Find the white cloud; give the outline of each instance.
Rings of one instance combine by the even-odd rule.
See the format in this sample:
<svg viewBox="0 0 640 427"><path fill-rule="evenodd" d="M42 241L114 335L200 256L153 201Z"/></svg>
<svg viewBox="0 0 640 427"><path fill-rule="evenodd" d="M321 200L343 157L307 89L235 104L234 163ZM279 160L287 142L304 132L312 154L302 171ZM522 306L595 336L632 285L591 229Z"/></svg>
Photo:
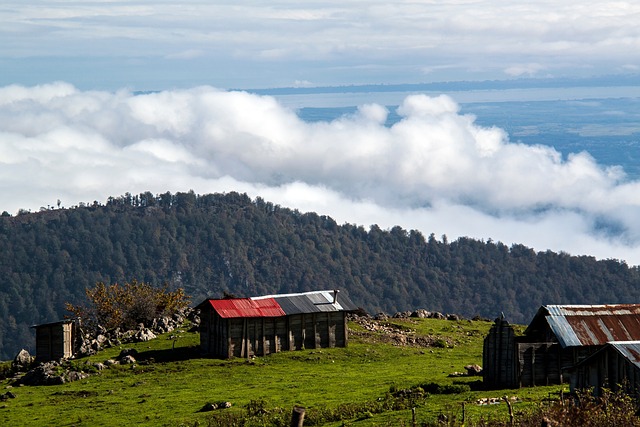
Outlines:
<svg viewBox="0 0 640 427"><path fill-rule="evenodd" d="M148 191L157 193L193 190L199 193L241 191L286 206L333 216L340 223L377 224L386 228L398 225L428 234L475 237L529 245L535 248L621 259L640 265L640 182L625 181L620 169L601 167L588 153L576 153L564 158L552 148L513 143L502 129L479 127L472 116L461 115L457 104L451 97L408 96L397 111L403 119L392 127L384 126L388 110L377 104L363 104L356 113L331 122L305 123L271 97L262 97L242 92L226 92L207 87L162 92L136 96L126 91L112 92L80 91L64 82L34 87L11 86L0 89L0 209L15 213L21 208L36 210L61 199L65 205L104 200L111 196Z"/></svg>
<svg viewBox="0 0 640 427"><path fill-rule="evenodd" d="M540 71L546 68L546 67L540 64L536 63L529 63L527 64L520 64L511 66L505 69L505 73L511 76L517 77L525 75L532 76L536 74Z"/></svg>

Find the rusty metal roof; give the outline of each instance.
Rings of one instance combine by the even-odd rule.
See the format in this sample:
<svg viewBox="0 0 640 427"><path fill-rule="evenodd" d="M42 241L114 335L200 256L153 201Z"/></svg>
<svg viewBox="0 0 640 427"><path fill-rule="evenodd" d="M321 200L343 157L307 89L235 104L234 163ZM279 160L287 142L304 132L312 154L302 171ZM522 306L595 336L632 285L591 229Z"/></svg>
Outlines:
<svg viewBox="0 0 640 427"><path fill-rule="evenodd" d="M637 367L640 368L640 341L629 341L627 342L615 342L609 343L612 347Z"/></svg>
<svg viewBox="0 0 640 427"><path fill-rule="evenodd" d="M557 338L562 347L577 346L603 345L609 342L620 341L640 341L640 304L614 304L612 305L549 305L541 307L531 323L530 329L544 317L551 330Z"/></svg>
<svg viewBox="0 0 640 427"><path fill-rule="evenodd" d="M277 317L284 316L285 313L277 302L272 298L267 298L258 300L254 300L249 298L234 298L232 299L211 299L207 301L222 318L237 318L260 317Z"/></svg>
<svg viewBox="0 0 640 427"><path fill-rule="evenodd" d="M251 298L254 300L259 300L263 298L273 298L278 302L287 315L306 313L349 311L358 309L350 300L349 298L337 291L316 291L301 293L274 295Z"/></svg>

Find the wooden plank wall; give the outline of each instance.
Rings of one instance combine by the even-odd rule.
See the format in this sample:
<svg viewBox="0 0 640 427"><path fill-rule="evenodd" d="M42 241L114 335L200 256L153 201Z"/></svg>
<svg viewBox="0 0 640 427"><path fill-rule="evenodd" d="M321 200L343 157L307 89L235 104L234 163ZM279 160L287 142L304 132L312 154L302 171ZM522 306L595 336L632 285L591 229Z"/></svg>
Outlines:
<svg viewBox="0 0 640 427"><path fill-rule="evenodd" d="M637 400L640 399L640 368L613 349L609 348L594 359L588 363L582 364L577 367L572 377L571 386L572 392L578 389L592 389L595 396L601 396L604 388L614 391L622 390Z"/></svg>
<svg viewBox="0 0 640 427"><path fill-rule="evenodd" d="M540 386L558 384L564 383L565 379L562 373L562 361L561 348L558 343L517 343L518 355L518 368L519 384L521 387L528 386Z"/></svg>
<svg viewBox="0 0 640 427"><path fill-rule="evenodd" d="M36 357L39 362L68 358L73 355L74 348L73 346L74 342L73 323L60 323L58 324L44 325L36 327Z"/></svg>
<svg viewBox="0 0 640 427"><path fill-rule="evenodd" d="M346 314L342 312L322 312L320 313L303 314L272 318L245 318L223 319L214 313L202 316L201 327L201 348L206 353L225 358L238 357L244 358L269 354L284 351L314 348L346 347L347 343L347 333Z"/></svg>
<svg viewBox="0 0 640 427"><path fill-rule="evenodd" d="M503 319L496 319L495 323L491 328L483 344L483 384L488 388L514 388L518 387L516 361L515 332L508 322Z"/></svg>

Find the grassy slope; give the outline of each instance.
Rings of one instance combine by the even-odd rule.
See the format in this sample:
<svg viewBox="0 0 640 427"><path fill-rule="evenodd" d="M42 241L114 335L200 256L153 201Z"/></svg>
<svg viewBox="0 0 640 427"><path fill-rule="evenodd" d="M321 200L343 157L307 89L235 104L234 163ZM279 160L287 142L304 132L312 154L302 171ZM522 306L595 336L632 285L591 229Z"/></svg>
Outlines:
<svg viewBox="0 0 640 427"><path fill-rule="evenodd" d="M451 348L396 346L371 333L353 334L348 348L313 350L280 353L251 360L219 360L200 357L197 346L199 338L197 334L183 332L176 343L166 335L150 342L130 345L140 352L138 365L113 367L82 381L57 386L15 387L10 390L18 397L0 403L0 425L114 426L119 425L137 425L142 426L207 424L208 413L197 412L206 402L231 401L234 407L226 411L244 411L243 407L253 400L264 399L268 408L280 407L289 412L295 404L311 408L336 406L341 403L371 402L385 395L391 387L405 388L432 381L447 385L457 381L475 382L477 378L448 378L449 373L463 370L464 365L482 362L482 341L490 326L488 322L450 321L429 319L393 320L393 323L416 334L442 338L456 344ZM456 395L431 395L418 410L418 421L433 422L439 413L461 416L462 402L474 402L479 396L498 397L506 394L519 396L524 402L515 404L516 411L546 397L560 387L539 387L531 389L496 391L474 391ZM398 420L411 421L410 410L377 414L372 418L351 423L355 426L398 425ZM481 407L468 403L466 407L467 420L506 415L506 404ZM121 348L113 348L91 357L88 361L102 361L117 356ZM4 393L8 380L0 383L0 393ZM361 331L359 325L349 324L356 331Z"/></svg>

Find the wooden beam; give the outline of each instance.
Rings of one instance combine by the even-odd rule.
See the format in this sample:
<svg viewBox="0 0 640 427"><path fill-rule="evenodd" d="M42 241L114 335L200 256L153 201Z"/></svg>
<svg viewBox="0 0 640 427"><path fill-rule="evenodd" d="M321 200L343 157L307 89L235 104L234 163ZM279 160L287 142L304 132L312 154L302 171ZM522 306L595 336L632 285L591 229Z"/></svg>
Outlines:
<svg viewBox="0 0 640 427"><path fill-rule="evenodd" d="M318 343L317 324L317 317L316 313L313 313L312 315L314 340L314 349L317 348L318 348Z"/></svg>
<svg viewBox="0 0 640 427"><path fill-rule="evenodd" d="M241 351L240 358L248 357L248 352L246 348L247 344L247 335L246 337L247 331L247 320L245 317L243 320L242 338Z"/></svg>
<svg viewBox="0 0 640 427"><path fill-rule="evenodd" d="M262 336L262 355L265 356L266 354L266 346L265 327L265 318L263 317L261 318Z"/></svg>

